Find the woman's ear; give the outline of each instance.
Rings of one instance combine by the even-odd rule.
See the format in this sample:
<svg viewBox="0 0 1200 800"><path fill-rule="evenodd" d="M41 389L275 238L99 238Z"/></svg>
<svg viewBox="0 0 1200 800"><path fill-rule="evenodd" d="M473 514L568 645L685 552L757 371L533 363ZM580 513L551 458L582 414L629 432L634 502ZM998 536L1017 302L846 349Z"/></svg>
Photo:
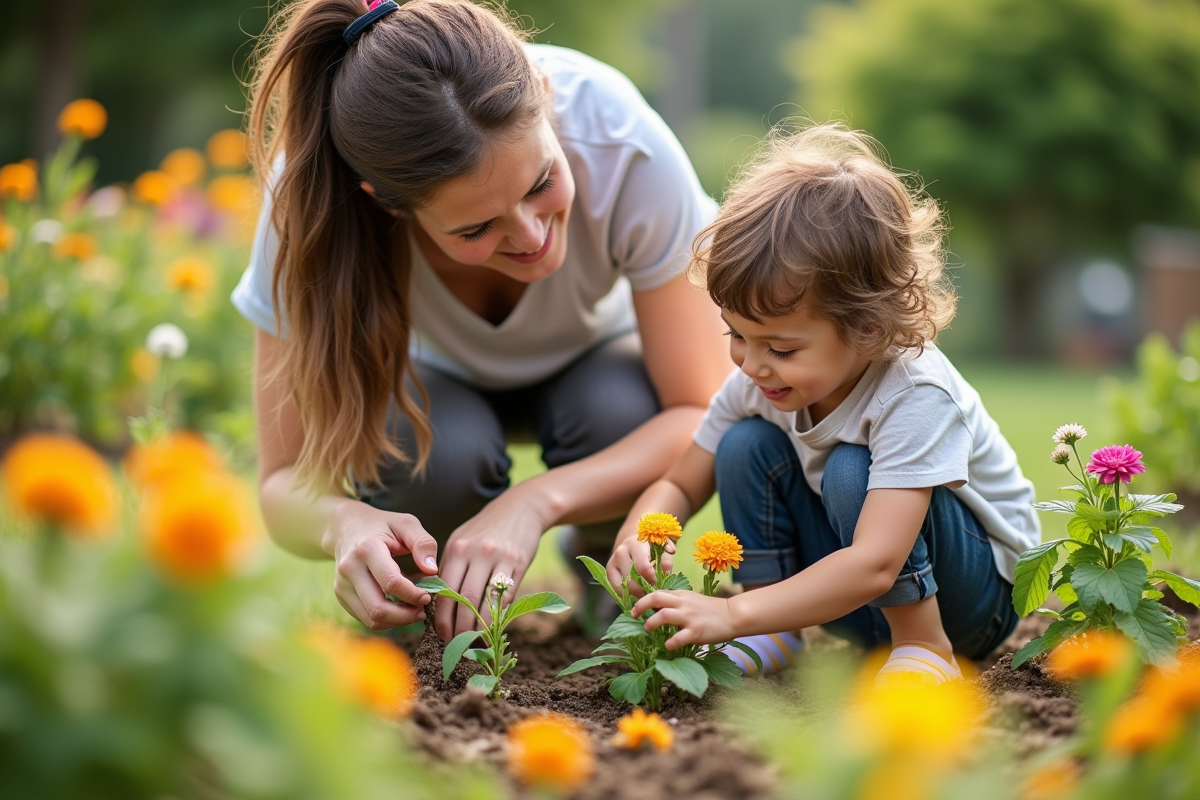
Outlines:
<svg viewBox="0 0 1200 800"><path fill-rule="evenodd" d="M375 197L375 190L372 184L366 181L361 181L360 186L364 192L365 192L373 198Z"/></svg>
<svg viewBox="0 0 1200 800"><path fill-rule="evenodd" d="M366 181L360 181L360 188L366 193L374 199L376 198L376 193L373 185ZM408 218L408 214L403 209L384 209L391 215L399 219L404 219Z"/></svg>

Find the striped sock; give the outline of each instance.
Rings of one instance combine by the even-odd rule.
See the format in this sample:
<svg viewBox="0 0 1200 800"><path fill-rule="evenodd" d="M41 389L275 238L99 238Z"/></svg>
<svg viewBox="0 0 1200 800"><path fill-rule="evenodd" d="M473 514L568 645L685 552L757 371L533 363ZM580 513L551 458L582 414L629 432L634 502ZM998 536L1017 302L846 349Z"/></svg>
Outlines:
<svg viewBox="0 0 1200 800"><path fill-rule="evenodd" d="M948 662L930 649L916 645L903 645L894 648L876 678L876 686L880 687L909 684L943 684L964 677L954 657Z"/></svg>
<svg viewBox="0 0 1200 800"><path fill-rule="evenodd" d="M803 648L804 644L798 631L756 635L736 638L737 642L747 646L758 654L763 664L763 674L771 674L779 671L792 663L797 652ZM733 647L726 647L723 651L740 667L745 674L755 674L758 670L757 666L747 654Z"/></svg>

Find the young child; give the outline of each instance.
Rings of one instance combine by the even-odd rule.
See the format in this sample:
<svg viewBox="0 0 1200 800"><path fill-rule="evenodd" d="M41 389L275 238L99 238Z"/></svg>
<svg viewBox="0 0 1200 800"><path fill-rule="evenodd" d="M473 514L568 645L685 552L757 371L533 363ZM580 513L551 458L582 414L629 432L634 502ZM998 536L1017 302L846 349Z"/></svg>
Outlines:
<svg viewBox="0 0 1200 800"><path fill-rule="evenodd" d="M910 188L879 158L872 138L830 123L776 138L734 184L717 219L698 238L692 273L722 310L735 369L711 402L691 445L664 477L641 494L618 535L607 573L617 583L632 566L652 580L649 546L636 540L636 521L646 512L667 512L685 520L717 490L727 530L741 538L745 559L733 577L748 590L732 598L710 598L695 592L658 591L641 598L632 613L656 609L645 627L678 626L667 647L741 639L763 654L765 671L782 665L800 645L797 630L814 624L871 648L891 642L891 655L879 675L943 682L962 676L953 654L982 657L1002 642L1018 622L1011 600L1013 569L1019 553L1041 541L1031 485L979 396L932 343L955 311L955 298L943 272L942 218L934 200Z"/></svg>

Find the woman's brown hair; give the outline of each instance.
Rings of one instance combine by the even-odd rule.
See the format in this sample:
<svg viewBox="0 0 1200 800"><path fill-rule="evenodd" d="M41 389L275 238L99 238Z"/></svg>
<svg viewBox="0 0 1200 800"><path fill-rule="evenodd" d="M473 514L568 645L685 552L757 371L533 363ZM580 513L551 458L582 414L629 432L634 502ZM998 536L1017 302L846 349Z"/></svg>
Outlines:
<svg viewBox="0 0 1200 800"><path fill-rule="evenodd" d="M382 459L413 460L390 440L384 427L392 398L414 426L418 472L427 459L433 437L424 407L429 399L413 374L408 351L412 321L409 299L410 272L406 212L428 202L443 182L476 169L492 139L542 119L544 90L523 49L521 35L500 13L457 0L413 0L370 26L352 46L343 41L343 30L367 10L361 0L300 0L276 16L261 42L251 89L249 127L253 162L273 199L272 222L280 240L272 285L277 327L283 339L281 371L298 406L305 439L296 467L305 485L338 484L349 475L363 484L377 483ZM406 377L414 383L421 403L404 390ZM374 187L374 199L360 187L364 180Z"/></svg>
<svg viewBox="0 0 1200 800"><path fill-rule="evenodd" d="M881 355L893 348L922 350L953 317L957 300L944 270L944 223L938 204L919 189L910 187L887 164L875 139L837 123L776 130L758 155L737 177L717 218L699 236L689 275L706 288L715 303L753 321L791 313L806 295L811 295L813 312L831 321L843 342L864 354Z"/></svg>

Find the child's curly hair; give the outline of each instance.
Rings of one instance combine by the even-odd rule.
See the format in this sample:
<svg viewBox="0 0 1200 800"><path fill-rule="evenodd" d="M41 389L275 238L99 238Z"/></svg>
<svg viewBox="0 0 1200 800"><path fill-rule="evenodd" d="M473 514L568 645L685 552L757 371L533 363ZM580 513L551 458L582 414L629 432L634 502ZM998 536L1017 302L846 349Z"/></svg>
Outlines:
<svg viewBox="0 0 1200 800"><path fill-rule="evenodd" d="M791 313L805 296L810 296L812 312L832 321L842 341L861 353L877 356L893 348L922 350L954 316L957 298L944 271L943 218L937 203L919 188L910 188L887 164L875 139L838 123L806 126L792 132L773 132L763 150L737 177L718 216L697 238L689 276L706 289L716 304L752 321Z"/></svg>

